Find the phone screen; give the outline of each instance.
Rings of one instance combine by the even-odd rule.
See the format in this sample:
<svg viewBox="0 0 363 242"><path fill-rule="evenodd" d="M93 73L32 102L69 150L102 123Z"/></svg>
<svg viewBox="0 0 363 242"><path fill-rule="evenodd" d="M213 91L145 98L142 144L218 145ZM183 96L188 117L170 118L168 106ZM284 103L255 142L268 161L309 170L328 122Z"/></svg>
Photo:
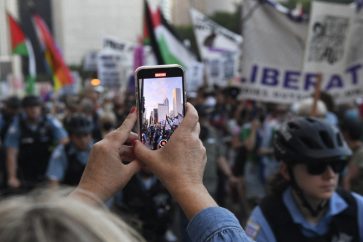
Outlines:
<svg viewBox="0 0 363 242"><path fill-rule="evenodd" d="M159 67L155 68L142 69L137 72L138 88L139 132L140 140L148 147L153 150L163 147L168 141L170 137L179 125L184 117L185 110L185 94L183 70L178 67Z"/></svg>

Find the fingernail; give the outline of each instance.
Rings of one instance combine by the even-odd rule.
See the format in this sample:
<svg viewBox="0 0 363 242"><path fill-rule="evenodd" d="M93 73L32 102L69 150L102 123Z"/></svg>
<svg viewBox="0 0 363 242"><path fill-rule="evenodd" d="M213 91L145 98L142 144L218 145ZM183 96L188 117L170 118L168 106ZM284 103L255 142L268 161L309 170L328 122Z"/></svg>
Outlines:
<svg viewBox="0 0 363 242"><path fill-rule="evenodd" d="M131 141L132 145L132 153L135 154L135 149L137 142L136 138L135 140L133 140Z"/></svg>
<svg viewBox="0 0 363 242"><path fill-rule="evenodd" d="M130 111L130 114L136 112L136 108L137 107L133 106Z"/></svg>
<svg viewBox="0 0 363 242"><path fill-rule="evenodd" d="M133 147L135 147L137 142L137 139L135 139L131 141Z"/></svg>

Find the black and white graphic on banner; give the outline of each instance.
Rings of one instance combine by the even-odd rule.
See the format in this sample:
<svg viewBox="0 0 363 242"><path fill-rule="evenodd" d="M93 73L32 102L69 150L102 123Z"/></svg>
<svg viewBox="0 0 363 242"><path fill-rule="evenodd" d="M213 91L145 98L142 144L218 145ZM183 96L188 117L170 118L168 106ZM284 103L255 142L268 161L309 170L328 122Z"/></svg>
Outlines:
<svg viewBox="0 0 363 242"><path fill-rule="evenodd" d="M323 63L327 63L332 65L341 60L344 54L344 49L349 23L349 18L329 15L324 15L320 21L316 21L312 26L312 35L310 41L310 46L308 54L308 61L311 62Z"/></svg>

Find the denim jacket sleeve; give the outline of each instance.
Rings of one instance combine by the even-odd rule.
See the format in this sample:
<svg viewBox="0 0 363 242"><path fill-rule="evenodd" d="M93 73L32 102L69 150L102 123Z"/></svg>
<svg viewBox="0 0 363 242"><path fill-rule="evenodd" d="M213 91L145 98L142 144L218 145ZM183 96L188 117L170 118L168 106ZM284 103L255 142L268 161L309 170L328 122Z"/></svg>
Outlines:
<svg viewBox="0 0 363 242"><path fill-rule="evenodd" d="M194 217L188 224L187 231L190 237L193 242L202 242L206 241L211 242L249 242L253 241L249 239L240 225L237 219L231 212L226 209L219 207L211 207L203 210Z"/></svg>

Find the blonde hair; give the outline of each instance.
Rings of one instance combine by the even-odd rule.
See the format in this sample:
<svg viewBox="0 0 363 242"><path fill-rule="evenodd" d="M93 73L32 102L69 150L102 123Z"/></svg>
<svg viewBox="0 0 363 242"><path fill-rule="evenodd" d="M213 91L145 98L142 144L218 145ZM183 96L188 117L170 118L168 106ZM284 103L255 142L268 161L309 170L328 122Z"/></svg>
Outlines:
<svg viewBox="0 0 363 242"><path fill-rule="evenodd" d="M296 114L300 116L309 116L311 115L311 111L313 107L314 100L311 98L307 98L302 100L301 100L293 105L293 112L294 110ZM325 117L327 110L326 106L321 100L317 100L316 115L318 117Z"/></svg>
<svg viewBox="0 0 363 242"><path fill-rule="evenodd" d="M94 207L73 198L67 197L63 188L63 192L45 191L38 191L33 194L13 197L0 202L0 242L62 242L66 241L89 242L139 242L144 240L139 234L132 229L124 222L107 210L99 207Z"/></svg>

